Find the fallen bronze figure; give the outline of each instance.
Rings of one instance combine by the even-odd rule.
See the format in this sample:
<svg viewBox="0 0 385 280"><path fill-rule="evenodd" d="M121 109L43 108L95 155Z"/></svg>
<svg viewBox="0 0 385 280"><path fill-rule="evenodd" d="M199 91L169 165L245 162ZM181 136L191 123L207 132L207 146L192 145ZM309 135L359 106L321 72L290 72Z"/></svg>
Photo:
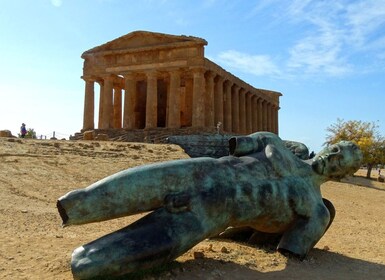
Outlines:
<svg viewBox="0 0 385 280"><path fill-rule="evenodd" d="M331 222L334 215L334 208L330 202L321 198L320 185L329 180L341 178L356 171L360 166L362 158L361 150L353 143L345 141L327 147L310 160L302 160L291 152L277 135L267 132L258 132L247 136L232 137L229 141L230 155L218 159L206 157L171 161L140 166L122 171L101 180L86 188L72 191L58 199L57 206L64 226L86 224L151 211L149 214L128 226L75 249L72 255L71 268L75 279L84 279L112 275L120 275L161 265L172 261L206 238L220 236L233 238L246 229L248 237L260 232L278 235L279 239L277 247L278 251L291 254L302 259L324 234Z"/></svg>

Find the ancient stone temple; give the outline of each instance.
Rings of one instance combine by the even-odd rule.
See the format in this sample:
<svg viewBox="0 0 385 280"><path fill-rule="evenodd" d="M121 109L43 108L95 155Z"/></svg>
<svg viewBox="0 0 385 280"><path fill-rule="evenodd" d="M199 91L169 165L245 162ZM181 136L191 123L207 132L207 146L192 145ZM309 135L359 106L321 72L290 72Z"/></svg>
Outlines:
<svg viewBox="0 0 385 280"><path fill-rule="evenodd" d="M136 31L86 51L81 55L84 60L83 77L85 84L85 93L83 131L93 129L133 129L171 128L175 129L188 127L197 128L215 128L220 122L223 131L228 133L245 134L262 130L278 133L278 114L280 93L268 90L257 89L238 78L211 61L204 56L204 48L207 43L204 39L188 36L179 36L143 31ZM95 104L95 84L99 84L99 104ZM96 128L94 121L95 117L95 109L98 110L98 123Z"/></svg>

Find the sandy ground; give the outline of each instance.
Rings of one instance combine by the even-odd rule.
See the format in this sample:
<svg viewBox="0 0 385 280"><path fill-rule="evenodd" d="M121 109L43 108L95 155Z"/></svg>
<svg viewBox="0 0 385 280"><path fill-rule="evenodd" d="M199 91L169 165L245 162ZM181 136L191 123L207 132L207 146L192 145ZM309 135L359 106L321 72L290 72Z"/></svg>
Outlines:
<svg viewBox="0 0 385 280"><path fill-rule="evenodd" d="M171 145L150 145L139 143L25 140L5 138L0 138L0 279L73 279L70 269L70 259L73 250L79 246L126 225L137 219L140 215L94 224L62 228L60 218L56 209L56 200L62 195L74 189L84 187L106 176L127 168L147 163L188 157L180 147ZM322 186L323 195L334 203L337 213L332 226L303 262L275 253L273 248L259 248L240 243L209 240L202 242L179 258L176 263L164 271L145 275L144 279L385 279L385 184L363 178L366 170L360 170L356 176L342 182L328 182ZM377 172L373 171L373 177L377 178Z"/></svg>

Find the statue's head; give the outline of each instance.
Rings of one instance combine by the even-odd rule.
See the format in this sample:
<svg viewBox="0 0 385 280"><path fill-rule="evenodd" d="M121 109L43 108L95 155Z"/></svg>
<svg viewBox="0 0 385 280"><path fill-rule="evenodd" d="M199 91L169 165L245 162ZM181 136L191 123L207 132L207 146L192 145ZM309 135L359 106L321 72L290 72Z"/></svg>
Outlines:
<svg viewBox="0 0 385 280"><path fill-rule="evenodd" d="M330 179L340 179L347 175L353 174L360 168L362 161L363 156L361 151L357 145L352 142L348 141L342 141L338 143L328 146L316 155L313 160L312 165L313 170L318 174L326 177Z"/></svg>

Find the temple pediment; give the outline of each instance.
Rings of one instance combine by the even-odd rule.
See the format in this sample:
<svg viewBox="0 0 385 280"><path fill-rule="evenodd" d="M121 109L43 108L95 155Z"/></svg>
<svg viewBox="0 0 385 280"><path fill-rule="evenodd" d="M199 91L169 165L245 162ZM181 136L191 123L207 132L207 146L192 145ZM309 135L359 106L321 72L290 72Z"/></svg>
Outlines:
<svg viewBox="0 0 385 280"><path fill-rule="evenodd" d="M104 44L91 49L84 52L82 56L83 57L89 54L102 54L116 52L128 52L144 50L148 49L161 48L171 48L187 46L198 45L202 46L207 45L207 41L203 39L197 37L181 35L179 36L159 33L143 31L135 31L108 42Z"/></svg>

